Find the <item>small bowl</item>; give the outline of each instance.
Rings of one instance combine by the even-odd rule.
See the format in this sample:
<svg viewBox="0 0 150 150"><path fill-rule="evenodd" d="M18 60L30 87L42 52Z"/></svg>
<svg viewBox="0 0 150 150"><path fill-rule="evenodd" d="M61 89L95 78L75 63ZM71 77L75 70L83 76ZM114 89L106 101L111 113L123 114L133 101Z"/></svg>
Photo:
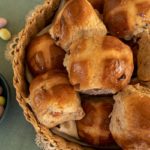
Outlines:
<svg viewBox="0 0 150 150"><path fill-rule="evenodd" d="M10 93L8 84L6 80L2 74L0 74L0 85L2 86L3 90L2 96L4 96L6 100L6 102L4 106L4 112L1 118L0 119L0 124L1 124L5 117L8 110L10 97Z"/></svg>

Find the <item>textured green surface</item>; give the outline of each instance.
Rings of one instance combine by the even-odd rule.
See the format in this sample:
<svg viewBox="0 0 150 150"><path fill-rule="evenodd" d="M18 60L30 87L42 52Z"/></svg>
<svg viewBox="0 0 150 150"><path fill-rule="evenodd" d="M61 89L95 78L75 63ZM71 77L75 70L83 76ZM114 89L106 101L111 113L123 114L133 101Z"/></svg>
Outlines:
<svg viewBox="0 0 150 150"><path fill-rule="evenodd" d="M32 127L29 123L25 121L22 111L15 99L15 91L12 85L12 80L13 74L12 70L11 65L8 61L5 60L4 55L4 54L6 47L7 42L0 40L0 73L2 73L5 77L8 82L9 85L11 90L11 95L10 106L7 114L6 117L0 126L0 150L39 150L34 141L35 135L34 129ZM0 0L0 17L4 17L8 19L9 24L7 26L13 35L17 34L21 29L24 25L25 17L28 13L31 10L38 4L42 2L42 0Z"/></svg>

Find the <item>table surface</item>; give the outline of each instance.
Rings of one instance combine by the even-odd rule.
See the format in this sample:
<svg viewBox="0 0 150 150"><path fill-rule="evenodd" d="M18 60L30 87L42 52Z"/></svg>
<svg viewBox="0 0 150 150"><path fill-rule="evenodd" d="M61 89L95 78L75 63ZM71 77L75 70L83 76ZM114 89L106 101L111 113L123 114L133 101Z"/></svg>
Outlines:
<svg viewBox="0 0 150 150"><path fill-rule="evenodd" d="M8 111L6 117L0 126L0 150L39 150L34 141L35 137L35 132L32 126L26 121L24 117L21 109L16 101L15 96L15 91L12 83L13 73L11 64L5 59L4 54L4 53L6 49L7 42L0 40L0 73L2 73L5 77L10 87L11 95L9 110ZM39 4L44 1L40 0L0 0L0 17L2 17L7 18L9 23L6 27L11 31L12 35L14 35L18 33L24 25L25 19L25 17L28 13L31 10L38 4Z"/></svg>

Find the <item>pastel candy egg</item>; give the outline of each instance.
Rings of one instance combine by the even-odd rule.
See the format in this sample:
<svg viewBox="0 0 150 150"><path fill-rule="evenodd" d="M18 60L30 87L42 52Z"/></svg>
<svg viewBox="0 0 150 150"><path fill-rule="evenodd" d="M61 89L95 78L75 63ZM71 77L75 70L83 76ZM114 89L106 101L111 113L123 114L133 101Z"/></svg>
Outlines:
<svg viewBox="0 0 150 150"><path fill-rule="evenodd" d="M5 18L1 18L0 16L0 28L2 28L6 26L7 24L7 20Z"/></svg>
<svg viewBox="0 0 150 150"><path fill-rule="evenodd" d="M4 40L9 40L11 38L11 34L9 30L5 28L1 28L0 31L0 38Z"/></svg>
<svg viewBox="0 0 150 150"><path fill-rule="evenodd" d="M6 100L5 97L1 96L0 97L0 104L1 106L5 105Z"/></svg>

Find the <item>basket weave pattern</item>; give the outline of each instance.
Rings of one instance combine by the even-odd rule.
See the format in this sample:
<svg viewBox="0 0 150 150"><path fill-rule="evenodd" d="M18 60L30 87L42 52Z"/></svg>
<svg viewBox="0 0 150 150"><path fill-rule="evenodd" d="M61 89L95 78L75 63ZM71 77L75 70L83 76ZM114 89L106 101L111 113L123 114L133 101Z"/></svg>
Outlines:
<svg viewBox="0 0 150 150"><path fill-rule="evenodd" d="M13 39L9 45L10 53L12 60L13 69L14 73L13 83L16 90L16 98L19 103L20 106L23 110L24 115L27 121L31 123L35 129L37 133L38 137L38 141L43 141L43 146L41 146L42 149L49 150L82 150L83 148L76 144L69 142L66 141L62 138L53 134L49 129L39 123L31 109L28 104L29 98L28 99L29 93L28 86L26 81L25 72L25 59L26 47L30 41L32 37L33 37L47 25L49 24L52 19L52 18L60 3L60 0L46 0L43 4L38 6L30 13L26 19L26 23L25 26L19 34ZM36 144L41 145L41 142ZM41 140L39 139L42 138Z"/></svg>

